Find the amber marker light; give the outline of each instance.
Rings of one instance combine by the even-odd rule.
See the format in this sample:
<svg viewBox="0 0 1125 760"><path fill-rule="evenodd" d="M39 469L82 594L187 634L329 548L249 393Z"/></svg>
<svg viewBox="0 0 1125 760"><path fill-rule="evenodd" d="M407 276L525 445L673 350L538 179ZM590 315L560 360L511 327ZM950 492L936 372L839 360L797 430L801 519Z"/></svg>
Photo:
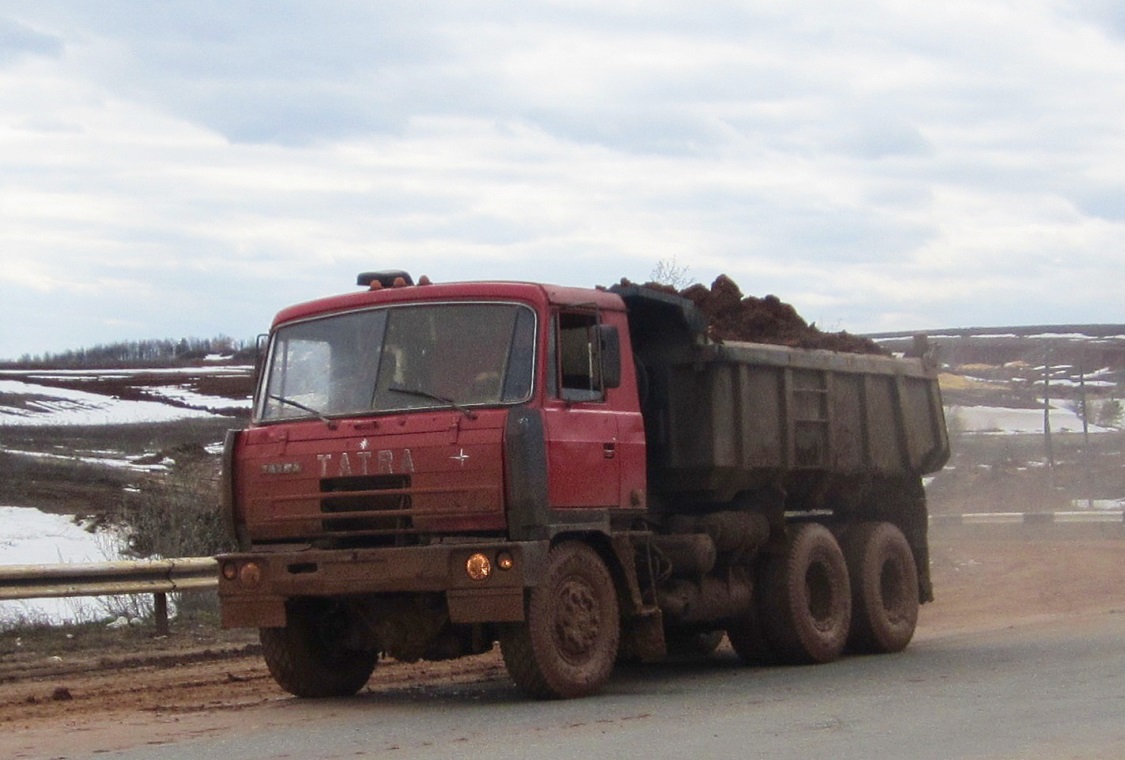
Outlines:
<svg viewBox="0 0 1125 760"><path fill-rule="evenodd" d="M506 552L501 552L497 557L497 564L500 570L504 571L511 570L514 566L514 559L510 553Z"/></svg>
<svg viewBox="0 0 1125 760"><path fill-rule="evenodd" d="M260 566L255 562L248 562L239 569L238 575L239 581L243 586L252 587L258 585L262 578L262 572Z"/></svg>
<svg viewBox="0 0 1125 760"><path fill-rule="evenodd" d="M483 581L488 579L492 573L492 564L489 558L485 554L477 552L471 555L466 562L466 571L469 578L475 581Z"/></svg>
<svg viewBox="0 0 1125 760"><path fill-rule="evenodd" d="M236 563L232 562L225 562L222 566L222 574L225 579L229 581L234 581L238 575L238 569Z"/></svg>

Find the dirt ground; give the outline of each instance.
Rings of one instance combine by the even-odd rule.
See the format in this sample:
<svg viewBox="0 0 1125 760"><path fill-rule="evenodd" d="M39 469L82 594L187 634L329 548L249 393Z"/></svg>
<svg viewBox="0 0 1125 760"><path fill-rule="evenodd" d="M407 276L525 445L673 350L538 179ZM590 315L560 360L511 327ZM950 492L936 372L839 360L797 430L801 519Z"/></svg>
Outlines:
<svg viewBox="0 0 1125 760"><path fill-rule="evenodd" d="M92 747L86 741L108 747L143 726L146 731L159 727L160 744L204 730L190 716L207 713L211 732L224 720L237 721L239 712L247 707L293 700L272 682L262 662L252 634L193 636L186 632L162 641L145 637L102 649L5 655L0 665L0 757L36 758L35 737L63 730L76 739L75 750ZM1095 614L1125 613L1125 539L1086 536L1024 539L979 535L979 529L960 528L941 531L932 541L932 566L937 601L924 607L915 640L1022 625L1059 617L1071 617L1078 626ZM381 663L367 688L374 690L424 690L506 678L499 654L495 653L444 663ZM226 715L217 723L211 719L216 712Z"/></svg>

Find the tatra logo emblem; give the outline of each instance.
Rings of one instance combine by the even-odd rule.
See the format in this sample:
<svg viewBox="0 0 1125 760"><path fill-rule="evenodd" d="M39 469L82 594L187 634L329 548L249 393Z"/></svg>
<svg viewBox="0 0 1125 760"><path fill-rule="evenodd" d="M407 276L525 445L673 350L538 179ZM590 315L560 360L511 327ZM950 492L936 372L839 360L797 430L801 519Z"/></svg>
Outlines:
<svg viewBox="0 0 1125 760"><path fill-rule="evenodd" d="M316 459L320 465L320 477L325 478L333 476L343 477L359 475L410 474L416 472L411 449L403 449L399 452L386 450L331 453L316 454ZM361 442L360 449L365 448Z"/></svg>
<svg viewBox="0 0 1125 760"><path fill-rule="evenodd" d="M366 451L369 447L369 440L365 438L360 441L359 446L360 450Z"/></svg>
<svg viewBox="0 0 1125 760"><path fill-rule="evenodd" d="M462 448L457 455L451 456L450 459L453 460L458 461L463 468L466 460L470 459L470 456L466 454Z"/></svg>

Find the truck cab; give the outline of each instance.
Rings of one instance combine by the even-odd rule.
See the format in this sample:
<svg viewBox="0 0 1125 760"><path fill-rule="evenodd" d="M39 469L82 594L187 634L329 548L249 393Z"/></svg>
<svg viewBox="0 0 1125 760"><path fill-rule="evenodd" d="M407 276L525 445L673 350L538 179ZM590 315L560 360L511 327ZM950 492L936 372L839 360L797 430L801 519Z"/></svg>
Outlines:
<svg viewBox="0 0 1125 760"><path fill-rule="evenodd" d="M229 433L224 452L224 507L241 551L221 557L220 597L224 625L291 631L332 610L352 627L364 620L370 637L359 651L382 651L406 660L479 650L492 644L482 625L524 620L524 590L538 584L550 543L565 534L609 533L641 514L645 505L645 442L623 302L610 292L520 283L383 286L377 277L365 291L293 306L279 313L272 325L248 429ZM287 674L278 679L298 693L321 693L312 676ZM413 608L408 616L397 611L400 603Z"/></svg>

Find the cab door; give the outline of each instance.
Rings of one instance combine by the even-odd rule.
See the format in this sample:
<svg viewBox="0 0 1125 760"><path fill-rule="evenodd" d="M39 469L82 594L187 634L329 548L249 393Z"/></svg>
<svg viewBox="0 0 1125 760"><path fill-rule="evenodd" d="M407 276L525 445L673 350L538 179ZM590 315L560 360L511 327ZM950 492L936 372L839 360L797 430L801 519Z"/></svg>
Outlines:
<svg viewBox="0 0 1125 760"><path fill-rule="evenodd" d="M549 480L548 495L551 507L558 509L609 508L620 506L621 495L618 423L618 413L608 401L602 368L597 326L599 321L597 311L576 309L559 311L552 321L548 349L547 399L544 406Z"/></svg>

